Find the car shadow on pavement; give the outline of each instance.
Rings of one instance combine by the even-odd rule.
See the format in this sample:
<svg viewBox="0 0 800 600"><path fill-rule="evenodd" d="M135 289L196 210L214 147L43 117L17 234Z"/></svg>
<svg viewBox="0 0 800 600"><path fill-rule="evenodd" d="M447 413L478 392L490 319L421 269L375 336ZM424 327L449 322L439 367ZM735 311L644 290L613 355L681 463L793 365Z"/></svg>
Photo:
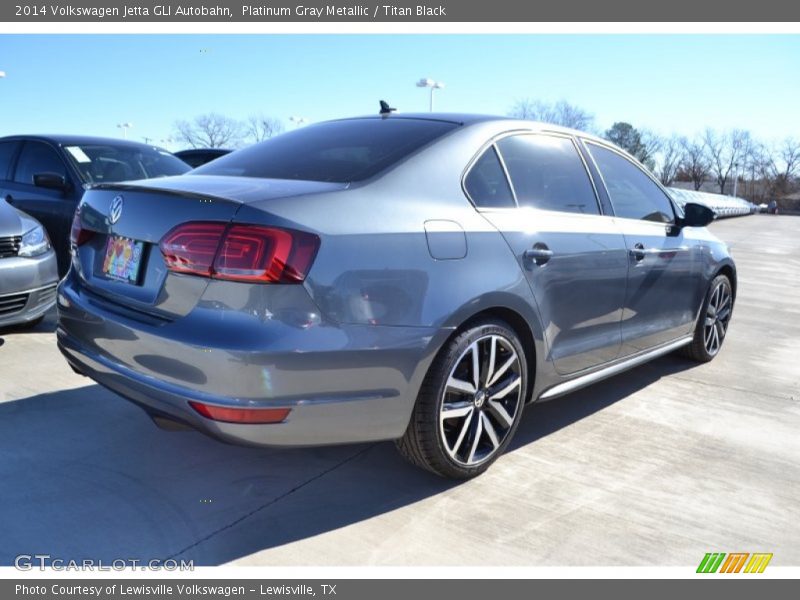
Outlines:
<svg viewBox="0 0 800 600"><path fill-rule="evenodd" d="M196 566L220 564L262 550L305 539L377 516L431 497L457 485L406 464L390 443L282 450L247 448L224 444L194 432L165 432L157 429L142 411L99 386L89 386L0 403L0 521L0 565L12 565L19 554L45 554L65 560L176 559L193 560ZM598 411L662 377L692 365L669 356L643 368L556 401L532 407L521 424L511 451L533 442Z"/></svg>

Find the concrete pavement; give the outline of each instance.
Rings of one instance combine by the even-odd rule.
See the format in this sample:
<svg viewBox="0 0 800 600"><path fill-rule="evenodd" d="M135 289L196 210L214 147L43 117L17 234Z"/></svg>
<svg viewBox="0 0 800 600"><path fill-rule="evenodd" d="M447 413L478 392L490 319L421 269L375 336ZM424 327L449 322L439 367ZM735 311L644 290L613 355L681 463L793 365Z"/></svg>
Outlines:
<svg viewBox="0 0 800 600"><path fill-rule="evenodd" d="M567 397L530 408L511 448L482 478L456 485L405 465L391 443L282 451L227 446L191 432L169 433L157 430L140 410L70 371L55 347L52 316L33 332L0 330L0 564L12 564L15 554L40 552L63 558L192 558L197 564L300 565L697 565L707 551L774 552L773 565L800 565L800 242L800 217L758 215L713 223L712 230L731 244L739 269L739 293L730 332L721 355L701 367L671 355Z"/></svg>

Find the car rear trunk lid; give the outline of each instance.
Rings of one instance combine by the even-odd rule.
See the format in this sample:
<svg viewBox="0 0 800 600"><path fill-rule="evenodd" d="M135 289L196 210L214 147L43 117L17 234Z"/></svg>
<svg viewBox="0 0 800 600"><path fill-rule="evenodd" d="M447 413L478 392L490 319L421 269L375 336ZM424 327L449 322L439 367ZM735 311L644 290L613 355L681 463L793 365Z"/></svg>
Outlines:
<svg viewBox="0 0 800 600"><path fill-rule="evenodd" d="M186 314L195 307L209 284L209 279L192 275L175 274L167 269L158 244L173 227L191 221L230 222L245 203L323 192L341 188L342 184L328 184L316 182L263 180L231 177L183 176L129 183L95 186L86 192L76 217L82 228L94 232L88 240L76 248L75 269L84 289L108 310L116 308L128 317L139 314L143 317L172 320Z"/></svg>

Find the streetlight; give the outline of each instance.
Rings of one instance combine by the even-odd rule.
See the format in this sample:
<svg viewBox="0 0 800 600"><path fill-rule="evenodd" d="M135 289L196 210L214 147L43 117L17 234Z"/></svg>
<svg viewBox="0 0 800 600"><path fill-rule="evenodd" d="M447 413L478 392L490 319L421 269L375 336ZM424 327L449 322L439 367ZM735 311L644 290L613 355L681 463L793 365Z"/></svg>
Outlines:
<svg viewBox="0 0 800 600"><path fill-rule="evenodd" d="M734 176L733 197L736 198L737 196L738 173L738 168L739 164L738 162L734 162Z"/></svg>
<svg viewBox="0 0 800 600"><path fill-rule="evenodd" d="M123 138L127 140L127 130L132 127L133 127L133 124L129 122L123 122L125 123L121 123L117 124L117 127L123 130Z"/></svg>
<svg viewBox="0 0 800 600"><path fill-rule="evenodd" d="M292 123L294 123L296 127L298 127L304 123L308 123L308 119L304 117L292 116L290 116L289 119Z"/></svg>
<svg viewBox="0 0 800 600"><path fill-rule="evenodd" d="M422 88L430 88L430 92L429 111L433 113L434 101L434 90L438 89L442 89L446 86L443 82L435 81L431 79L427 78L421 78L416 84L417 87Z"/></svg>

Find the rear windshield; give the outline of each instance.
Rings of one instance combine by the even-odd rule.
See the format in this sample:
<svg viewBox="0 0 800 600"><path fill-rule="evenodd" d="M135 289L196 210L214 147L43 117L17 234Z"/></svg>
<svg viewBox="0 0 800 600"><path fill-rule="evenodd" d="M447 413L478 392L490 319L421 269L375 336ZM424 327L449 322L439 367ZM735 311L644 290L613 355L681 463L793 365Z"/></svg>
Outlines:
<svg viewBox="0 0 800 600"><path fill-rule="evenodd" d="M453 130L458 124L438 121L387 118L383 119L362 119L326 122L301 128L278 136L220 158L195 170L192 174L220 175L345 183L368 179L393 165L423 146Z"/></svg>
<svg viewBox="0 0 800 600"><path fill-rule="evenodd" d="M86 183L107 183L179 175L191 170L188 165L167 151L156 147L104 144L86 144L65 146L66 152Z"/></svg>

